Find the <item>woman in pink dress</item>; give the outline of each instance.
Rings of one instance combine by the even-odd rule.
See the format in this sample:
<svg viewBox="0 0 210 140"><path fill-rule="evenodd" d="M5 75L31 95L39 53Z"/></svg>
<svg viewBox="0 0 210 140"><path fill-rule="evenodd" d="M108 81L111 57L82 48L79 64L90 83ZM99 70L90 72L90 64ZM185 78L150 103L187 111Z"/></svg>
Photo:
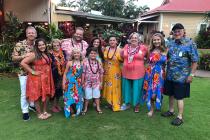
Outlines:
<svg viewBox="0 0 210 140"><path fill-rule="evenodd" d="M147 54L147 47L144 45L140 43L140 38L138 34L139 33L133 32L129 37L129 44L126 44L121 53L121 55L124 61L122 71L122 91L124 104L121 106L121 110L126 110L130 105L131 104L135 107L134 112L138 113L139 111L139 105L143 103L142 94L142 87L144 79L145 70L144 63L144 59Z"/></svg>

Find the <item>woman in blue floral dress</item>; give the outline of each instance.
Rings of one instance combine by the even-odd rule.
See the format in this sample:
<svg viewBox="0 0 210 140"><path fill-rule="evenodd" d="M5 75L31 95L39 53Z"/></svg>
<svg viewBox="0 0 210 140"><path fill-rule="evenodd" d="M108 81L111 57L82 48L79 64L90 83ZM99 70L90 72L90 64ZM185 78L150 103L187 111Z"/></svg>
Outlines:
<svg viewBox="0 0 210 140"><path fill-rule="evenodd" d="M69 118L72 114L72 116L79 115L81 112L83 107L83 103L82 86L81 82L82 68L82 58L81 54L79 50L73 50L73 59L67 63L63 78L64 99L64 113L66 118Z"/></svg>
<svg viewBox="0 0 210 140"><path fill-rule="evenodd" d="M167 59L166 54L167 54L167 50L165 46L164 38L163 38L162 34L158 33L155 33L152 37L150 50L149 51L149 62L148 67L147 67L145 76L143 90L144 88L144 100L146 100L146 102L149 112L148 111L148 115L150 118L153 114L154 112L154 108L156 105L156 109L160 110L162 102L162 96L164 83L165 73L165 64Z"/></svg>

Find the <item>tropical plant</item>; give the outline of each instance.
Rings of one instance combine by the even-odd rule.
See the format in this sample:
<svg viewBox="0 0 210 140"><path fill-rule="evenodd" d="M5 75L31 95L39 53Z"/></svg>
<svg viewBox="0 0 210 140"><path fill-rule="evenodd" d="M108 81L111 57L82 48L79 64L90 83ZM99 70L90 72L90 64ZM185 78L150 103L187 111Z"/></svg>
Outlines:
<svg viewBox="0 0 210 140"><path fill-rule="evenodd" d="M11 55L16 42L18 41L20 36L23 32L22 23L12 12L8 12L10 13L6 13L6 16L8 20L5 24L2 29L2 37L0 42L2 42L2 44L0 44L0 72L12 72L16 70L14 65L13 64L11 60Z"/></svg>
<svg viewBox="0 0 210 140"><path fill-rule="evenodd" d="M198 48L205 49L210 49L210 30L206 30L208 31L200 31L196 37L196 41Z"/></svg>
<svg viewBox="0 0 210 140"><path fill-rule="evenodd" d="M45 39L46 39L47 42L51 42L53 38L54 40L55 38L59 39L63 38L63 32L59 29L57 28L55 24L50 24L49 23L48 28L46 28L42 26L36 26L36 30L38 31L39 37L41 37Z"/></svg>

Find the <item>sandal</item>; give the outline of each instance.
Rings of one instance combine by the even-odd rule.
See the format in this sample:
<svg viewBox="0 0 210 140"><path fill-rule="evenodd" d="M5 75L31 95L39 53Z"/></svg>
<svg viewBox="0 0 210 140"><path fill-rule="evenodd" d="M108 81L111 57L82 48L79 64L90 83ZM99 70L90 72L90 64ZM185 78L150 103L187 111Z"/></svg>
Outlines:
<svg viewBox="0 0 210 140"><path fill-rule="evenodd" d="M45 112L43 114L45 117L47 119L53 115L49 114L51 113Z"/></svg>
<svg viewBox="0 0 210 140"><path fill-rule="evenodd" d="M177 126L179 126L184 123L183 120L177 117L177 118L172 121L171 124Z"/></svg>
<svg viewBox="0 0 210 140"><path fill-rule="evenodd" d="M37 115L38 119L43 120L45 120L45 118L44 114L39 114Z"/></svg>
<svg viewBox="0 0 210 140"><path fill-rule="evenodd" d="M139 113L139 106L136 106L134 110L135 113Z"/></svg>
<svg viewBox="0 0 210 140"><path fill-rule="evenodd" d="M98 114L103 114L102 110L96 110Z"/></svg>
<svg viewBox="0 0 210 140"><path fill-rule="evenodd" d="M83 116L86 115L87 111L82 111L82 113L81 113Z"/></svg>
<svg viewBox="0 0 210 140"><path fill-rule="evenodd" d="M154 112L152 111L150 111L147 113L148 117L152 117Z"/></svg>
<svg viewBox="0 0 210 140"><path fill-rule="evenodd" d="M162 112L161 116L166 117L170 117L175 115L175 113L173 112L168 111L163 113Z"/></svg>

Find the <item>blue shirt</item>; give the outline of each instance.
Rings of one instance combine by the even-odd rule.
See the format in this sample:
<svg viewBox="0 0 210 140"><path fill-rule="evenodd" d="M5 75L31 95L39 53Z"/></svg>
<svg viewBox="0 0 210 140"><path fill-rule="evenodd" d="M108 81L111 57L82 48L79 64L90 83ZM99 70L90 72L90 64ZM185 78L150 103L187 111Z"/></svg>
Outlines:
<svg viewBox="0 0 210 140"><path fill-rule="evenodd" d="M191 71L191 64L195 62L198 62L199 56L198 57L197 47L195 43L190 39L185 37L186 38L179 39L181 40L177 43L175 40L171 40L168 44L168 50L169 48L168 55L167 70L166 79L172 81L181 83L185 83L186 80L189 75L190 75Z"/></svg>

